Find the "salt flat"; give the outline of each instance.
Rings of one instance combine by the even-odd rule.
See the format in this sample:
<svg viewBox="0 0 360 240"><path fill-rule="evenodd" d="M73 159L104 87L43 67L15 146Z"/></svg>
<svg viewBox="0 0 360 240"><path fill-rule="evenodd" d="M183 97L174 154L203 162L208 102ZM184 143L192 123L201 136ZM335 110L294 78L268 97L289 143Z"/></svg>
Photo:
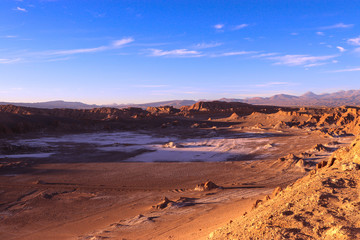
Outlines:
<svg viewBox="0 0 360 240"><path fill-rule="evenodd" d="M139 150L145 150L148 151L127 159L124 161L136 162L179 161L183 162L200 161L208 162L221 161L225 161L230 158L237 155L245 155L256 154L264 149L276 150L277 149L268 143L274 142L267 138L272 136L261 133L252 132L242 133L235 133L231 136L222 137L220 136L205 136L201 138L185 138L177 136L167 137L155 135L150 132L99 132L97 133L71 134L54 137L52 136L14 140L8 141L9 144L18 145L26 147L38 147L39 151L46 150L46 153L42 152L7 155L1 155L0 157L17 158L44 158L49 157L53 154L61 155L68 149L76 147L79 144L90 146L100 152L107 152L111 153L118 152L133 152ZM170 143L175 144L172 146L166 146ZM259 153L257 158L261 158L261 154Z"/></svg>
<svg viewBox="0 0 360 240"><path fill-rule="evenodd" d="M291 153L298 155L311 149L317 143L326 143L332 140L317 134L295 129L283 131L261 129L257 130L232 128L206 129L196 129L181 128L163 131L134 131L98 132L75 134L34 134L24 135L18 138L5 139L5 143L15 147L19 151L6 155L7 161L14 162L14 168L8 168L4 174L0 174L1 198L0 218L3 223L0 227L1 239L87 239L105 237L117 239L121 236L130 239L168 239L170 235L174 239L201 239L230 219L249 209L255 198L269 193L274 187L290 183L305 174L301 168L287 166L277 161L278 158ZM174 207L157 210L152 207L162 200L165 196L172 200L183 199L190 199L191 203L181 207ZM223 187L209 192L195 191L195 186L210 180ZM329 155L321 152L315 157L319 161ZM21 225L23 232L16 231ZM340 141L347 142L345 137Z"/></svg>

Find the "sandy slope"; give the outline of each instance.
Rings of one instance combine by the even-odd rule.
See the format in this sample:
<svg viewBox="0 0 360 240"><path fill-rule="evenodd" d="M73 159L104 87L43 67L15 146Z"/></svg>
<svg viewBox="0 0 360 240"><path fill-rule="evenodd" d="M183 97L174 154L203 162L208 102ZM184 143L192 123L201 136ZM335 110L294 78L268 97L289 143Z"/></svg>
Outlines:
<svg viewBox="0 0 360 240"><path fill-rule="evenodd" d="M310 173L310 174L289 186L272 199L266 201L259 207L233 222L210 234L209 239L360 239L360 198L359 194L360 186L359 161L360 145L360 140L358 139L349 147L337 151L331 158L335 160L333 165L328 161L326 166Z"/></svg>

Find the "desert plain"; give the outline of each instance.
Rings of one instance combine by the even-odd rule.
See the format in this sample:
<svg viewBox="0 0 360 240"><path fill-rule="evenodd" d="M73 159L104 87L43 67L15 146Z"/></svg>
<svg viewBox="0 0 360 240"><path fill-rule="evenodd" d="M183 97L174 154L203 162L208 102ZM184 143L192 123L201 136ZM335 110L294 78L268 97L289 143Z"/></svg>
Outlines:
<svg viewBox="0 0 360 240"><path fill-rule="evenodd" d="M272 195L274 189L285 189L301 178L320 170L322 162L327 161L334 152L349 145L353 141L358 130L358 107L297 108L253 105L241 103L209 102L199 102L191 106L185 106L178 109L169 106L144 109L132 108L117 109L105 108L87 110L61 109L40 109L5 105L0 108L1 151L0 160L0 239L72 239L83 240L90 239L205 239L209 238L228 239L261 239L260 237L246 238L216 230L226 225L240 220L255 211L260 211L258 206Z"/></svg>

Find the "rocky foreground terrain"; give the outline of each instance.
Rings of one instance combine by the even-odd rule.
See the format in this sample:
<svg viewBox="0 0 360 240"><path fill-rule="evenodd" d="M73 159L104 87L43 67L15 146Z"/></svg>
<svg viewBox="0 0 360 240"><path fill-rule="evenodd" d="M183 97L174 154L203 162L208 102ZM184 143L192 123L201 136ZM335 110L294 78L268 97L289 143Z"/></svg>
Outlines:
<svg viewBox="0 0 360 240"><path fill-rule="evenodd" d="M230 222L229 224L210 234L208 239L328 239L360 239L360 199L359 195L360 185L360 176L359 172L360 166L360 139L358 138L349 146L338 150L328 160L318 164L315 170L313 170L306 176L298 180L284 189L276 188L271 196L267 195L264 199L257 200L253 207L254 209L240 218Z"/></svg>
<svg viewBox="0 0 360 240"><path fill-rule="evenodd" d="M352 106L315 108L304 107L300 108L252 105L247 103L214 101L216 102L199 102L192 105L175 108L171 106L140 108L44 109L4 105L0 106L0 227L0 238L7 239L148 239L283 239L359 239L358 212L358 167L359 139L347 148L339 148L349 144L360 131L360 108Z"/></svg>

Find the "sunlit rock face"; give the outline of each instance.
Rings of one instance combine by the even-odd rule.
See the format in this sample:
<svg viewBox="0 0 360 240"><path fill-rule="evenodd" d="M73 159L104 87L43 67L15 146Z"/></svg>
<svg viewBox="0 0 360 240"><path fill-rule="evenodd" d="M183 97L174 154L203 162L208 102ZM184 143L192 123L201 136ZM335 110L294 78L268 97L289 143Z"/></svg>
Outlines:
<svg viewBox="0 0 360 240"><path fill-rule="evenodd" d="M305 177L290 185L285 189L281 191L277 190L277 194L264 200L259 200L253 210L239 219L217 230L209 235L209 239L281 239L285 238L292 239L360 239L359 227L360 213L359 204L360 176L359 172L360 166L360 140L358 137L350 146L342 148L335 152L328 161L324 161L318 167Z"/></svg>

